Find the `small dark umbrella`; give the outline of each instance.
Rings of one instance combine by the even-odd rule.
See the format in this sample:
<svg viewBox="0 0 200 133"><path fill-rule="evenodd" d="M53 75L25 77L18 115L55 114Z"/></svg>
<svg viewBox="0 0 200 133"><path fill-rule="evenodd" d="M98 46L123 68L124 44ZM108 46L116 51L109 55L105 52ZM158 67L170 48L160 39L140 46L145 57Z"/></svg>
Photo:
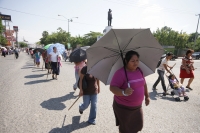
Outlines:
<svg viewBox="0 0 200 133"><path fill-rule="evenodd" d="M37 48L33 50L33 53L36 53L37 49L40 53L43 53L45 50L41 48Z"/></svg>
<svg viewBox="0 0 200 133"><path fill-rule="evenodd" d="M69 59L70 57L70 62L80 62L88 58L86 56L86 51L80 48L79 48L75 50L70 54Z"/></svg>

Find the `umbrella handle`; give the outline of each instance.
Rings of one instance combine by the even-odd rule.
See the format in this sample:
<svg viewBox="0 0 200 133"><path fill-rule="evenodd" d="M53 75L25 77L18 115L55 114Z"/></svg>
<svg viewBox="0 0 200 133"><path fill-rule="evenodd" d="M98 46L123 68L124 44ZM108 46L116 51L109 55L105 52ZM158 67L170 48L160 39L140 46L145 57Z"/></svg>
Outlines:
<svg viewBox="0 0 200 133"><path fill-rule="evenodd" d="M128 83L128 88L130 88L130 83Z"/></svg>

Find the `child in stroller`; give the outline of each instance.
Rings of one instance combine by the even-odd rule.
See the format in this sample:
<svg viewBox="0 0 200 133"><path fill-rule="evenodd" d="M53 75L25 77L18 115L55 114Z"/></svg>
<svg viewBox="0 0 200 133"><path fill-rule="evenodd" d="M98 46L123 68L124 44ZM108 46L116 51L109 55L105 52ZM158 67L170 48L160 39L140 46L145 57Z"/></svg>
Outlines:
<svg viewBox="0 0 200 133"><path fill-rule="evenodd" d="M185 93L185 89L182 85L182 84L179 83L173 74L172 73L169 77L169 79L175 89L178 89L179 97L183 96L187 96Z"/></svg>
<svg viewBox="0 0 200 133"><path fill-rule="evenodd" d="M183 85L179 83L174 74L170 74L169 77L169 81L171 85L172 88L178 90L178 93L179 97L177 98L175 98L175 100L180 101L180 98L178 98L183 96L184 98L184 100L188 100L190 98L186 95L185 90L186 89L182 86ZM172 90L171 94L174 95L175 94Z"/></svg>

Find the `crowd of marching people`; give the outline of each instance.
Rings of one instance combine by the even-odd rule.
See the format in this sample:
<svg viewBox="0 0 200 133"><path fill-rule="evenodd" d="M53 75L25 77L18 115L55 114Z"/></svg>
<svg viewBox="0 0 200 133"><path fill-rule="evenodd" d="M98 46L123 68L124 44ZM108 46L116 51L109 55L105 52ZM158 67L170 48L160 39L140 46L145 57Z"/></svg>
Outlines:
<svg viewBox="0 0 200 133"><path fill-rule="evenodd" d="M142 104L144 100L147 107L150 103L150 99L148 89L146 82L145 77L143 70L139 66L140 59L140 55L138 52L130 50L131 51L126 52L124 59L124 67L119 68L114 74L111 80L110 85L110 91L114 94L113 105L113 111L115 118L116 122L116 126L119 126L119 133L136 133L142 130L143 126L143 115ZM97 109L98 95L100 92L100 80L96 77L88 73L87 58L78 59L73 58L73 53L79 53L83 52L80 48L73 51L73 52L66 50L61 54L56 47L52 47L52 51L48 53L47 50L40 52L36 49L35 51L32 49L27 50L27 53L31 55L34 60L34 64L38 67L40 66L40 56L44 62L45 67L48 71L48 74L52 74L52 79L57 79L60 72L61 60L67 61L67 58L70 62L74 62L74 68L75 82L73 86L75 92L79 87L79 97L83 97L83 102L79 106L79 113L81 114L90 106L90 111L87 123L94 125L96 124ZM192 91L191 84L194 78L194 72L193 61L191 55L193 52L193 50L188 50L185 57L183 57L181 66L180 67L180 83L172 72L173 66L168 66L168 61L172 58L173 54L171 52L167 53L165 58L161 62L157 69L158 77L156 81L153 86L153 90L157 90L157 86L160 81L163 89L163 96L169 95L168 94L164 79L165 71L170 74L168 77L173 86L177 88L179 96L186 96L185 89L182 85L185 78L190 78L186 87ZM126 83L128 78L128 84Z"/></svg>
<svg viewBox="0 0 200 133"><path fill-rule="evenodd" d="M15 48L9 47L11 48L5 47L0 47L0 52L1 56L6 57L8 55L13 55L14 53L16 60L19 56L19 52L20 54L21 49L16 47ZM22 48L22 50L23 50L23 49Z"/></svg>

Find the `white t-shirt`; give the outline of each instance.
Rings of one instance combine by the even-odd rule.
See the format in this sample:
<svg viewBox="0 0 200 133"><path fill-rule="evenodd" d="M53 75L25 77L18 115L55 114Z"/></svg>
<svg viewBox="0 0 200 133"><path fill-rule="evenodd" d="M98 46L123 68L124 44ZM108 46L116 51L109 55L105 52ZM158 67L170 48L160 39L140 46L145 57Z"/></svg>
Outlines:
<svg viewBox="0 0 200 133"><path fill-rule="evenodd" d="M166 58L163 58L161 63L160 66L156 69L160 70L165 71L165 68L163 64L169 65L168 64L168 62Z"/></svg>
<svg viewBox="0 0 200 133"><path fill-rule="evenodd" d="M53 62L57 62L57 57L58 55L61 59L61 54L60 56L59 52L53 53L55 52L48 53L51 55L51 61Z"/></svg>

